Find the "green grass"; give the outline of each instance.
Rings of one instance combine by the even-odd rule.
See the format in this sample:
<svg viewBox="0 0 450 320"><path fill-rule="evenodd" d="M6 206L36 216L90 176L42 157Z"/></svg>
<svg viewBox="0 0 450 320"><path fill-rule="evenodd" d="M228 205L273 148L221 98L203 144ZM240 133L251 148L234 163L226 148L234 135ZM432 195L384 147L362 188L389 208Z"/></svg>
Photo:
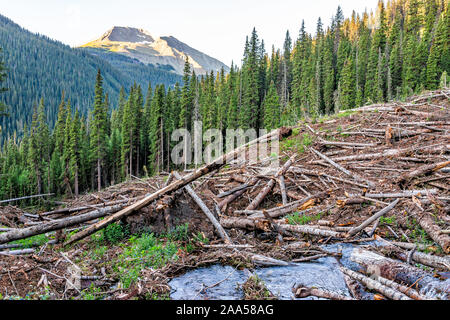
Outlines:
<svg viewBox="0 0 450 320"><path fill-rule="evenodd" d="M335 117L337 118L341 118L350 116L356 113L356 111L352 111L348 110L349 111L345 111L341 113L336 114Z"/></svg>
<svg viewBox="0 0 450 320"><path fill-rule="evenodd" d="M304 153L306 150L306 148L313 144L313 137L308 134L304 134L300 136L298 136L298 135L291 139L281 142L281 150L284 151L294 151L298 153Z"/></svg>
<svg viewBox="0 0 450 320"><path fill-rule="evenodd" d="M98 293L102 292L101 288L95 287L92 283L90 287L83 290L82 289L81 295L81 299L84 300L100 300L104 297L103 296L98 294Z"/></svg>
<svg viewBox="0 0 450 320"><path fill-rule="evenodd" d="M171 262L177 261L179 252L184 252L189 253L195 251L197 243L209 243L209 239L200 232L196 234L191 238L188 232L188 223L178 226L169 232L157 237L152 233L143 233L138 236L131 236L127 242L123 244L123 251L112 263L113 270L118 273L121 284L123 288L129 288L133 283L137 281L142 270L146 268L160 268Z"/></svg>
<svg viewBox="0 0 450 320"><path fill-rule="evenodd" d="M313 216L309 216L296 212L292 214L287 216L286 218L289 224L294 225L304 225L309 223L313 221L317 221L321 219L323 213L318 213L317 215Z"/></svg>
<svg viewBox="0 0 450 320"><path fill-rule="evenodd" d="M124 248L123 253L119 255L113 266L113 270L118 272L121 284L125 288L129 288L131 284L137 280L141 272L145 268L161 268L169 262L178 260L177 251L183 247L179 243L169 240L165 241L157 238L152 234L143 234L139 237L132 236L129 240L129 246Z"/></svg>
<svg viewBox="0 0 450 320"><path fill-rule="evenodd" d="M35 246L41 246L48 242L49 241L48 237L44 234L41 234L41 235L32 236L32 237L24 239L18 240L11 242L13 244L19 244L23 246L25 248L31 248Z"/></svg>
<svg viewBox="0 0 450 320"><path fill-rule="evenodd" d="M122 241L126 239L130 234L128 226L124 226L119 223L114 223L101 230L101 231L97 232L91 236L92 244L96 247L101 245L108 244L115 245Z"/></svg>
<svg viewBox="0 0 450 320"><path fill-rule="evenodd" d="M384 225L388 225L392 226L396 225L396 218L395 216L387 217L383 217L383 215L380 219L380 226Z"/></svg>

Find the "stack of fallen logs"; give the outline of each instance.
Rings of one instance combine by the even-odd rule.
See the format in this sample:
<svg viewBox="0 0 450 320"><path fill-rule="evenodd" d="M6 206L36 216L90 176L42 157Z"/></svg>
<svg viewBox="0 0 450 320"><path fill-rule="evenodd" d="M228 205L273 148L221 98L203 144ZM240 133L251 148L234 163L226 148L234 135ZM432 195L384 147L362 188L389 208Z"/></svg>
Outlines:
<svg viewBox="0 0 450 320"><path fill-rule="evenodd" d="M360 299L355 283L376 290L389 299L427 299L411 287L424 288L432 281L429 274L411 265L417 263L431 267L438 271L450 271L450 244L449 227L450 197L449 193L450 169L450 133L449 90L443 90L412 98L409 102L375 105L352 110L352 114L333 118L318 124L306 123L290 129L282 128L247 144L203 167L183 175L174 172L167 176L137 182L146 190L135 197L112 201L104 200L99 204L65 208L38 215L41 221L23 228L0 229L0 245L24 238L53 231L83 226L82 230L72 236L65 244L72 244L156 202L165 207L173 205L175 201L174 192L186 192L211 222L224 244L208 246L247 253L256 265L286 265L290 263L248 250L242 232L263 233L284 249L294 246L304 247L312 243L381 241L384 245L376 254L368 250L355 252L355 259L365 267L365 274L341 267L353 298ZM307 134L313 142L304 144L305 152L284 147L282 139L280 157L284 162L279 168L268 168L271 158L252 163L235 157L246 152L250 145L276 137L284 139L294 134L290 138L301 144ZM292 290L299 298L311 295L333 299L349 299L334 293L300 285ZM312 249L313 255L300 258L296 262L311 261L332 253ZM419 226L434 243L418 244L416 230ZM310 217L309 222L296 224L294 219L286 219L295 212L297 217ZM440 255L419 252L427 248L440 252ZM386 249L393 260L379 254ZM389 217L396 223L387 223Z"/></svg>

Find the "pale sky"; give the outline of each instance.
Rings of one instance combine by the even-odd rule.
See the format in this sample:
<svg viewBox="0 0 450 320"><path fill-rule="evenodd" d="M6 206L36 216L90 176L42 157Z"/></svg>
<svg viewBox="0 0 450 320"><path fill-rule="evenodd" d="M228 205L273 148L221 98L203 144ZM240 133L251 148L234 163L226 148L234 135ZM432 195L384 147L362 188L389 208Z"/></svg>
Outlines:
<svg viewBox="0 0 450 320"><path fill-rule="evenodd" d="M368 12L376 8L377 0L219 0L129 0L125 1L111 0L0 0L0 13L30 31L42 34L71 46L77 46L98 38L113 26L127 26L145 29L155 37L172 35L181 41L229 65L232 60L239 65L242 58L245 39L255 26L259 36L265 41L266 51L271 52L272 43L277 48L282 48L286 31L290 31L291 37L296 40L303 18L308 32L314 32L318 17L321 17L325 27L330 25L331 19L340 4L347 18L353 10L361 14L366 8Z"/></svg>

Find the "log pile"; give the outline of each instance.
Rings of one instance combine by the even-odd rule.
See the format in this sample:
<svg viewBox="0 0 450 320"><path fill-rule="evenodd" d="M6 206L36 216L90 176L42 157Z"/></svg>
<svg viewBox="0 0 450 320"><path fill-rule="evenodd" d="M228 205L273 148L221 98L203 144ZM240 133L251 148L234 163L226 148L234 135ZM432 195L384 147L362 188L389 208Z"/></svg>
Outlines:
<svg viewBox="0 0 450 320"><path fill-rule="evenodd" d="M450 205L450 119L448 91L436 91L423 96L413 97L408 103L391 103L380 106L366 106L316 123L300 124L293 128L277 130L242 147L201 168L188 172L175 172L144 180L137 179L76 199L53 211L31 214L12 207L0 207L0 245L35 235L78 227L79 231L65 241L64 245L72 245L111 224L141 215L160 215L166 228L171 228L171 209L183 199L201 219L206 220L226 250L249 251L244 235L263 238L274 246L286 245L293 241L307 243L351 242L356 243L382 237L395 249L396 258L407 263L416 262L444 271L449 271L450 236L448 232ZM390 299L425 299L420 293L408 291L403 284L390 282L397 281L383 274L378 282L361 273L342 268L344 274ZM233 160L238 154L246 153L250 145L275 136L280 137L280 166L267 168L271 159L260 159L255 163ZM313 295L335 299L347 299L319 289L300 286L293 291L299 297ZM422 252L409 252L411 247L417 249L419 240L428 241L428 245L438 248L437 253L428 257ZM264 264L265 257L269 266L275 258L248 251L250 256ZM309 257L297 257L297 261L307 261ZM328 255L321 251L311 257Z"/></svg>

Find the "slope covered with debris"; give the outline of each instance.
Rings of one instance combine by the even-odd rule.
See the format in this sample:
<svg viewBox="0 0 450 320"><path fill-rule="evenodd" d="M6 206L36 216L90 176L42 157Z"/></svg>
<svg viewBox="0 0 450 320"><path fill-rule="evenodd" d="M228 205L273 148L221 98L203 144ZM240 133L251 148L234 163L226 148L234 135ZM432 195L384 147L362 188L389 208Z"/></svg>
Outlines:
<svg viewBox="0 0 450 320"><path fill-rule="evenodd" d="M12 206L0 207L0 292L3 297L20 297L65 299L71 297L79 299L98 298L105 299L168 298L170 291L169 280L189 270L218 263L232 266L239 269L307 263L329 257L340 260L343 253L324 250L324 245L336 243L351 243L359 246L351 255L359 267L352 270L341 264L341 270L351 295L345 295L300 285L291 289L297 298L313 296L331 299L361 299L368 288L378 292L370 298L395 299L427 299L422 290L431 286L445 299L449 289L447 278L450 270L450 242L449 227L450 197L449 191L450 171L450 94L449 90L413 97L407 101L369 106L314 120L305 121L293 128L280 130L275 134L290 135L280 141L280 168L267 168L268 158L255 163L234 161L223 166L211 166L188 172L173 173L142 180L133 180L68 202L53 211L29 213ZM245 297L265 298L246 291ZM269 291L266 297L275 298ZM433 279L441 279L437 286ZM264 292L259 283L258 292Z"/></svg>

